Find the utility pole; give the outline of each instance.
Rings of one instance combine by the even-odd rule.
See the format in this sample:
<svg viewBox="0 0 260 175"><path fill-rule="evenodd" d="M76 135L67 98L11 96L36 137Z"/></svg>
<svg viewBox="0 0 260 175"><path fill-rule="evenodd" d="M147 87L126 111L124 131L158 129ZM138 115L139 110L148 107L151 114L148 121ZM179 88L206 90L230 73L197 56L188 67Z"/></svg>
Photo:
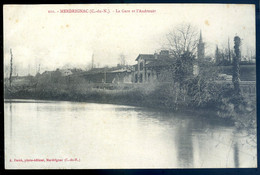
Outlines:
<svg viewBox="0 0 260 175"><path fill-rule="evenodd" d="M13 58L12 49L10 49L10 53L11 57L10 62L10 73L9 82L11 88L12 85L12 79L13 65Z"/></svg>

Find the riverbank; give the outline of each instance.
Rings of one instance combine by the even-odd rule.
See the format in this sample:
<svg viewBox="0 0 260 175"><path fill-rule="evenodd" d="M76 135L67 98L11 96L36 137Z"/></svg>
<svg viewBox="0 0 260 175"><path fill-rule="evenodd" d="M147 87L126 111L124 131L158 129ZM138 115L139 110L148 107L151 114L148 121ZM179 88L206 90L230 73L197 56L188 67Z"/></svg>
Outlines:
<svg viewBox="0 0 260 175"><path fill-rule="evenodd" d="M176 94L172 92L176 90L174 88L173 90L172 85L165 86L167 85L159 86L158 84L154 85L151 84L150 86L141 86L134 88L125 90L124 88L114 90L102 89L90 88L87 86L83 89L62 89L47 87L44 89L30 88L20 89L5 91L5 99L26 99L47 100L64 101L87 102L95 103L112 104L125 105L149 108L152 109L159 109L164 111L187 112L195 115L197 114L204 117L208 117L224 120L230 123L236 123L236 119L240 118L239 119L239 123L244 123L240 121L242 117L238 117L233 108L235 108L225 99L213 99L207 101L207 105L201 105L201 107L196 106L191 104L193 99L189 99L187 95L185 101L186 103L183 102L183 99L180 95L176 101ZM253 119L253 116L249 117Z"/></svg>
<svg viewBox="0 0 260 175"><path fill-rule="evenodd" d="M79 77L75 77L71 78L53 75L51 76L43 76L38 75L38 76L28 78L22 81L14 80L11 87L5 86L4 91L4 97L8 99L30 99L47 100L66 101L89 102L94 103L113 104L135 106L153 109L159 109L163 111L184 111L199 115L199 116L215 118L218 120L224 120L232 123L238 127L236 128L245 128L250 130L256 128L256 98L254 95L237 97L233 92L233 87L232 83L221 83L201 77L194 77L184 80L182 84L174 82L158 82L137 84L135 83L129 84L91 83ZM6 81L5 85L9 84Z"/></svg>

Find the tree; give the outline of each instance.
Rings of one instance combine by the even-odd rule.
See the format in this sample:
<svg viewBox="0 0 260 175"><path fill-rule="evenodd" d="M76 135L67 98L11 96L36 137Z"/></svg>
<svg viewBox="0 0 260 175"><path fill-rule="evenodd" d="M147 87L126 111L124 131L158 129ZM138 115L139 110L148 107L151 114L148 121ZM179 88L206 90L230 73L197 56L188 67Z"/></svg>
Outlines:
<svg viewBox="0 0 260 175"><path fill-rule="evenodd" d="M175 92L176 90L175 97L175 104L179 103L186 104L186 98L188 91L188 90L187 86L192 79L193 77L193 64L195 59L195 55L188 51L187 51L180 55L181 56L176 57L176 61L172 68L172 75L174 83L174 87L176 87Z"/></svg>
<svg viewBox="0 0 260 175"><path fill-rule="evenodd" d="M174 80L180 84L180 88L183 88L184 85L186 80L188 80L191 76L192 78L193 72L193 63L195 59L195 57L192 53L187 51L176 58L176 64L174 64L174 71L173 69L174 76Z"/></svg>
<svg viewBox="0 0 260 175"><path fill-rule="evenodd" d="M125 55L122 53L119 55L119 65L124 66L126 65Z"/></svg>
<svg viewBox="0 0 260 175"><path fill-rule="evenodd" d="M231 52L229 39L228 37L228 60L230 64L231 62Z"/></svg>
<svg viewBox="0 0 260 175"><path fill-rule="evenodd" d="M229 43L228 41L228 46L226 49L225 46L222 45L221 49L220 47L219 49L218 45L216 45L215 56L216 65L220 65L224 66L231 65L231 61L232 63L231 59L232 51L229 47Z"/></svg>
<svg viewBox="0 0 260 175"><path fill-rule="evenodd" d="M193 65L196 54L199 38L199 33L197 29L193 26L190 24L186 23L182 23L173 28L167 35L166 33L167 44L166 42L166 47L169 51L172 57L174 57L176 62L175 63L171 68L171 69L174 85L176 87L175 98L175 103L181 103L186 104L187 86L188 82L192 79L193 71Z"/></svg>
<svg viewBox="0 0 260 175"><path fill-rule="evenodd" d="M235 54L233 62L233 75L232 80L234 87L234 91L235 95L239 95L240 94L239 79L239 63L241 58L241 54L240 49L241 41L240 37L236 36L234 38L234 50Z"/></svg>
<svg viewBox="0 0 260 175"><path fill-rule="evenodd" d="M11 58L10 59L10 73L9 82L11 88L12 85L12 80L13 66L13 58L12 49L10 49Z"/></svg>
<svg viewBox="0 0 260 175"><path fill-rule="evenodd" d="M215 58L217 66L219 63L220 65L221 60L220 62L221 57L220 59L220 53L217 45L216 47L215 54Z"/></svg>
<svg viewBox="0 0 260 175"><path fill-rule="evenodd" d="M167 46L170 51L171 55L172 53L174 57L179 57L186 52L189 52L195 55L195 53L197 46L199 37L198 36L199 33L197 29L193 26L190 24L185 23L181 24L172 29L166 36L167 42Z"/></svg>

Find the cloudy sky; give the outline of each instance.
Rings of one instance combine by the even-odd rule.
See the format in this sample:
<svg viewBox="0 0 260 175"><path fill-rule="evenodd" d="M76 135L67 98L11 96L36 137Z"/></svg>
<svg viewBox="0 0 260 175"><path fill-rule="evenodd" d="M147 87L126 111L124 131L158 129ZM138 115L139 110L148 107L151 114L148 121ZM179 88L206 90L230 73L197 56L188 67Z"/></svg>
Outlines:
<svg viewBox="0 0 260 175"><path fill-rule="evenodd" d="M20 5L4 6L4 64L6 69L10 62L10 48L12 48L14 59L15 70L19 75L34 74L39 64L41 64L41 72L69 66L75 67L86 68L91 64L92 55L94 55L95 64L102 66L111 66L116 65L120 54L125 54L128 65L135 64L135 59L139 53L153 53L160 50L165 42L165 35L175 26L181 23L190 23L202 30L203 38L207 45L207 54L214 54L214 49L217 43L221 47L225 47L229 36L233 46L233 38L236 34L242 38L242 54L246 54L249 49L255 51L255 7L251 5L205 4L131 4L120 5L118 4L110 5L104 5ZM59 13L64 9L81 9L88 10L88 13ZM148 10L155 10L155 13L137 13L135 9ZM101 10L103 13L91 13L89 12ZM123 11L130 10L130 13L123 13ZM53 11L56 13L48 13L48 11ZM108 12L103 12L105 8Z"/></svg>

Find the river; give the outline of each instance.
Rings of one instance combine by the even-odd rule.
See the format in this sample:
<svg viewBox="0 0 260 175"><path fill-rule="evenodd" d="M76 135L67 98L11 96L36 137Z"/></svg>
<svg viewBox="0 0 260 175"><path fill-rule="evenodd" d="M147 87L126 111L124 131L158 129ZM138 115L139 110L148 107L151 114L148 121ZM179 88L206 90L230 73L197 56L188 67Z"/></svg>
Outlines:
<svg viewBox="0 0 260 175"><path fill-rule="evenodd" d="M5 138L5 167L9 169L14 169L18 168L43 169L71 169L128 168L220 168L253 167L257 167L256 143L248 136L243 132L237 132L234 126L228 124L224 121L220 121L189 114L167 112L144 108L119 105L78 102L53 101L33 100L6 100L4 104Z"/></svg>

